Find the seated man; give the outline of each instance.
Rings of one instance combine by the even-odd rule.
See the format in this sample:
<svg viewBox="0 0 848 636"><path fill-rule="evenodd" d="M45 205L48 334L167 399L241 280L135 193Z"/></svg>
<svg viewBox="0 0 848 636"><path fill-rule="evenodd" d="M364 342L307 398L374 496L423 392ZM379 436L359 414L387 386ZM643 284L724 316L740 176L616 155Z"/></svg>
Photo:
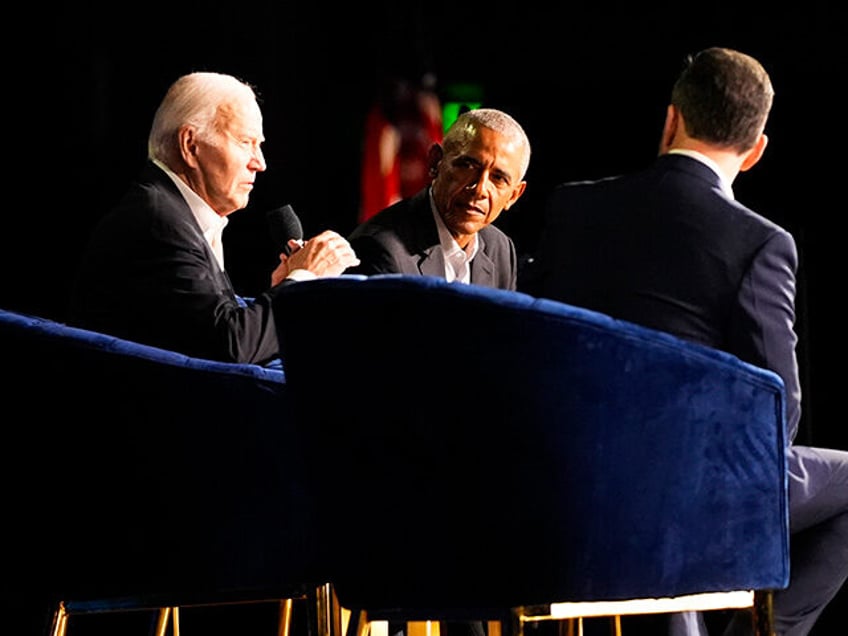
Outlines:
<svg viewBox="0 0 848 636"><path fill-rule="evenodd" d="M359 225L348 237L361 265L345 272L362 274L397 273L438 276L447 280L515 290L517 282L517 257L513 241L499 229L491 225L503 211L510 208L524 192L526 185L524 178L531 158L529 141L521 126L506 113L493 109L477 109L462 113L446 133L442 144L432 144L429 153L431 185L411 197L386 208Z"/></svg>
<svg viewBox="0 0 848 636"><path fill-rule="evenodd" d="M270 289L246 303L236 293L225 270L222 237L228 215L246 206L257 175L267 169L261 145L264 141L262 116L253 88L234 77L218 73L198 72L183 76L172 84L157 110L148 137L148 159L140 175L114 209L95 228L83 257L71 296L70 321L75 325L194 356L229 362L279 364L278 340L271 301L282 285L294 279L336 275L358 262L346 238L328 230L300 244L291 243L270 277Z"/></svg>
<svg viewBox="0 0 848 636"><path fill-rule="evenodd" d="M739 173L751 169L762 156L768 140L764 132L774 93L769 75L757 60L738 51L714 47L691 56L672 89L656 160L641 172L589 182L562 183L550 194L536 262L522 273L521 291L583 306L728 352L747 362L773 371L782 377L786 390L787 455L791 544L791 578L788 588L774 593L774 617L779 636L805 636L848 578L848 451L794 445L802 409L794 326L798 251L791 233L736 200L731 185ZM703 634L706 626L699 614L672 615L673 633ZM749 634L752 630L750 615L737 614L725 634Z"/></svg>

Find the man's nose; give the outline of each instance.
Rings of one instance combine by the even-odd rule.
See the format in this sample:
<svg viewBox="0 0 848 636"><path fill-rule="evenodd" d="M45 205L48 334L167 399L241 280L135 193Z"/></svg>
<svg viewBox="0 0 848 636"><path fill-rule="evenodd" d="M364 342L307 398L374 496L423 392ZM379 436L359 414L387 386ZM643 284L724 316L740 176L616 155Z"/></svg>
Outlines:
<svg viewBox="0 0 848 636"><path fill-rule="evenodd" d="M469 181L469 182L465 187L465 189L475 191L479 191L484 181L484 179L480 176L479 176Z"/></svg>
<svg viewBox="0 0 848 636"><path fill-rule="evenodd" d="M253 156L251 157L250 164L251 168L259 172L265 171L267 167L262 149L257 147L253 153Z"/></svg>

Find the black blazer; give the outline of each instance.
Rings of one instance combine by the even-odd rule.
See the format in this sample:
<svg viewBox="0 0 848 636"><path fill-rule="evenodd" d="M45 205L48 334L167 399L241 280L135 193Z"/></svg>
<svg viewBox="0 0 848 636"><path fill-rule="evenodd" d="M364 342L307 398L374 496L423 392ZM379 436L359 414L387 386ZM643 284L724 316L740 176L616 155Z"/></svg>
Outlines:
<svg viewBox="0 0 848 636"><path fill-rule="evenodd" d="M431 213L428 188L424 188L412 197L401 201L381 211L358 226L349 236L349 241L361 262L356 268L349 268L345 273L366 274L397 273L434 276L444 278L445 265L436 225ZM471 283L489 287L514 290L517 284L517 257L513 241L498 228L490 225L478 232L479 249L471 264Z"/></svg>
<svg viewBox="0 0 848 636"><path fill-rule="evenodd" d="M672 154L659 157L649 168L639 173L597 181L563 184L554 189L547 202L539 248L532 266L522 272L519 290L600 311L614 317L642 324L731 353L748 362L774 371L783 378L787 391L787 424L791 440L796 435L800 414L800 387L797 363L794 302L798 259L794 239L788 232L727 196L720 188L719 178L709 167L690 157Z"/></svg>
<svg viewBox="0 0 848 636"><path fill-rule="evenodd" d="M224 361L264 363L278 357L278 344L271 302L275 289L261 295L247 307L238 298L227 275L220 267L187 203L171 179L152 162L148 162L137 181L133 183L116 207L100 221L93 231L82 259L71 295L69 322L87 328L200 357Z"/></svg>

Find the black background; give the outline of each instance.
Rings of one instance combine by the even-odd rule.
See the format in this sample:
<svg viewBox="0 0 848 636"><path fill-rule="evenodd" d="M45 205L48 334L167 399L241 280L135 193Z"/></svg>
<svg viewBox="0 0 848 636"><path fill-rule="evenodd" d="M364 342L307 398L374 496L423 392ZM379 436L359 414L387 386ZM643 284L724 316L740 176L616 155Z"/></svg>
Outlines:
<svg viewBox="0 0 848 636"><path fill-rule="evenodd" d="M834 4L817 0L800 3L706 3L514 2L510 3L414 2L329 3L304 1L156 2L89 5L74 3L31 3L4 15L6 164L1 303L4 307L63 319L68 289L82 245L93 223L112 205L145 161L147 130L159 100L175 77L197 69L233 73L258 87L265 119L267 171L259 176L249 207L233 215L226 235L228 267L239 291L248 295L261 289L276 258L268 239L263 211L289 202L300 215L308 236L329 227L346 235L356 223L363 121L383 75L435 73L437 90L456 82L471 82L484 87L484 105L505 109L522 122L534 146L526 194L498 223L514 237L521 251L532 249L541 199L557 181L604 176L641 167L654 157L671 85L685 54L713 45L732 46L760 58L772 76L777 95L767 131L771 142L761 163L735 181L736 198L794 232L801 253L797 324L805 403L799 442L848 448L841 410L841 347L836 326L845 267L832 224L843 214L842 177L835 169L843 155L844 29Z"/></svg>
<svg viewBox="0 0 848 636"><path fill-rule="evenodd" d="M147 133L154 111L169 84L180 74L198 69L233 73L257 86L264 111L268 170L259 176L249 207L232 215L226 237L228 269L239 291L248 296L262 289L276 260L262 212L289 202L300 215L308 236L330 227L346 235L356 224L364 117L384 76L435 74L437 91L461 81L483 86L485 105L505 109L523 123L533 146L527 191L519 203L497 221L525 252L535 243L540 201L554 184L567 179L592 178L638 168L654 158L671 84L686 54L713 44L734 47L759 57L769 71L777 92L767 131L771 140L762 161L733 184L738 199L794 232L801 255L797 311L804 400L801 442L848 448L846 433L837 409L841 356L835 317L841 294L842 254L831 225L844 208L837 174L841 137L842 52L838 41L845 33L831 3L815 0L782 8L770 3L651 3L618 5L600 2L491 4L448 2L372 2L331 6L315 2L155 2L95 7L69 3L24 6L15 18L7 14L7 61L6 212L4 218L2 305L62 319L77 258L93 223L112 205L145 161ZM835 280L825 289L825 275Z"/></svg>

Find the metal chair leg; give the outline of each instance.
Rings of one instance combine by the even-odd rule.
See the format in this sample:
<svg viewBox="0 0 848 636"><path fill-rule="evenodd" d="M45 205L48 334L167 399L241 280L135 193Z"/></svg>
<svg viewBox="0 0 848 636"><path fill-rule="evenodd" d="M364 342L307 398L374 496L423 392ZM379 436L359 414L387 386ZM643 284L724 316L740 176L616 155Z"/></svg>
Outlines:
<svg viewBox="0 0 848 636"><path fill-rule="evenodd" d="M278 636L290 636L293 608L293 599L289 598L290 599L284 599L279 602Z"/></svg>
<svg viewBox="0 0 848 636"><path fill-rule="evenodd" d="M610 618L610 630L611 636L622 636L621 623L621 615L616 615L611 617Z"/></svg>
<svg viewBox="0 0 848 636"><path fill-rule="evenodd" d="M775 636L773 605L773 591L769 590L765 591L755 591L752 611L753 633L757 636Z"/></svg>
<svg viewBox="0 0 848 636"><path fill-rule="evenodd" d="M569 618L558 621L558 627L557 632L558 636L583 636L583 625L582 618L577 617L575 618Z"/></svg>
<svg viewBox="0 0 848 636"><path fill-rule="evenodd" d="M407 636L440 636L440 625L439 621L409 621L406 623L407 627Z"/></svg>
<svg viewBox="0 0 848 636"><path fill-rule="evenodd" d="M65 636L67 621L67 613L64 602L60 602L57 609L54 613L51 631L51 636Z"/></svg>
<svg viewBox="0 0 848 636"><path fill-rule="evenodd" d="M342 616L343 611L334 592L333 586L328 582L315 588L308 596L308 611L310 615L309 623L317 629L318 634L310 634L310 636L344 636Z"/></svg>
<svg viewBox="0 0 848 636"><path fill-rule="evenodd" d="M175 607L164 607L159 609L155 630L155 636L166 636L168 624L173 615L173 636L179 636L178 612L179 608Z"/></svg>

